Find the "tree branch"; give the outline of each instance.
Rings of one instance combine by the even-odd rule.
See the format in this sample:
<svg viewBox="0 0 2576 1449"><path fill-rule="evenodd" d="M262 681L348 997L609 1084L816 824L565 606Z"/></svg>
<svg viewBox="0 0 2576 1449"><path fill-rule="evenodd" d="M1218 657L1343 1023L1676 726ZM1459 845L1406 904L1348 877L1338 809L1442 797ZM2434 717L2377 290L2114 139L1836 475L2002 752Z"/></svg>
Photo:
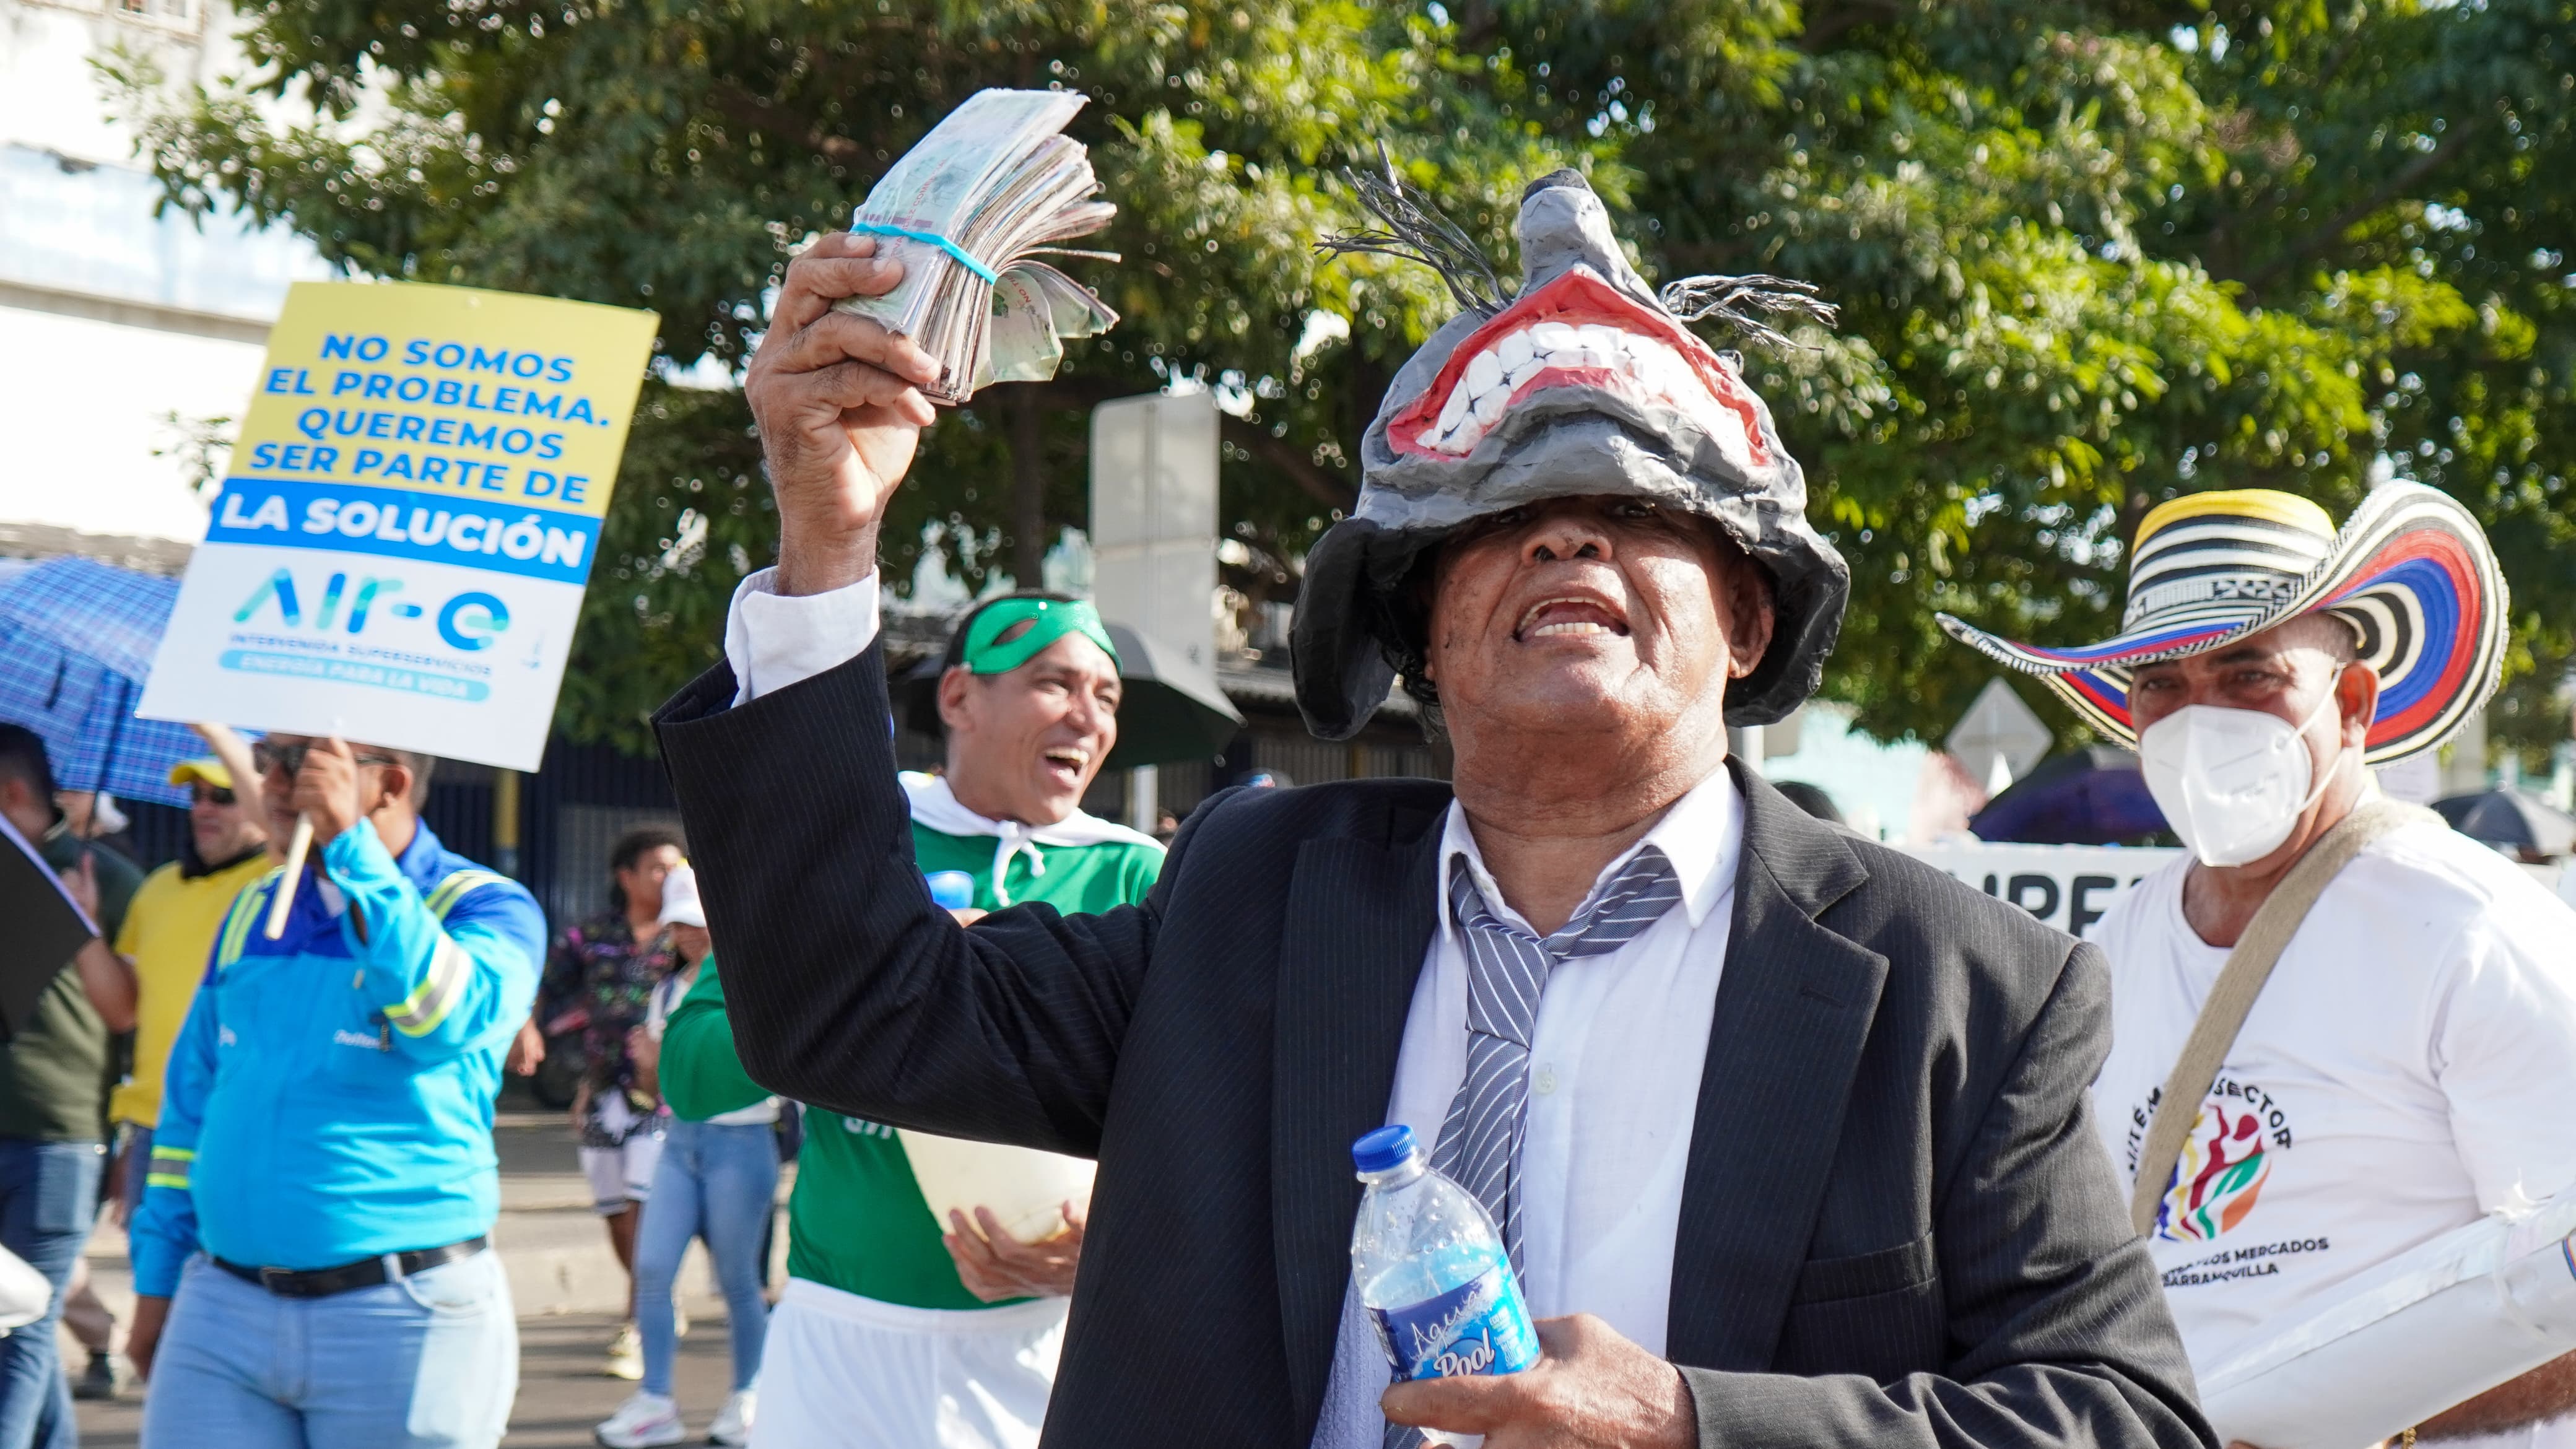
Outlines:
<svg viewBox="0 0 2576 1449"><path fill-rule="evenodd" d="M2385 179L2378 187L2240 278L2249 286L2261 285L2310 254L2334 244L2346 230L2415 186L2456 156L2485 127L2491 116L2481 113L2457 125L2432 151L2423 153Z"/></svg>
<svg viewBox="0 0 2576 1449"><path fill-rule="evenodd" d="M859 158L863 148L854 140L806 126L795 112L775 105L732 82L719 80L711 88L710 97L716 107L730 118L752 128L798 142L836 164L850 164Z"/></svg>
<svg viewBox="0 0 2576 1449"><path fill-rule="evenodd" d="M1087 376L1060 375L1046 381L1003 384L978 395L979 404L987 399L997 403L1006 396L1027 397L1043 410L1087 410L1109 400L1134 394L1134 389L1109 379Z"/></svg>
<svg viewBox="0 0 2576 1449"><path fill-rule="evenodd" d="M1803 29L1793 43L1808 55L1821 54L1851 31L1871 24L1897 21L1905 12L1905 8L1894 0L1852 0L1841 5L1819 5L1809 10Z"/></svg>
<svg viewBox="0 0 2576 1449"><path fill-rule="evenodd" d="M1280 471L1318 503L1347 512L1356 504L1356 490L1342 478L1315 463L1310 453L1276 437L1266 429L1229 415L1220 415L1222 437Z"/></svg>
<svg viewBox="0 0 2576 1449"><path fill-rule="evenodd" d="M2351 17L2346 34L2336 44L2321 67L2314 83L2314 89L2321 94L2327 90L2359 47L2367 31L2364 6L2357 6L2350 13Z"/></svg>

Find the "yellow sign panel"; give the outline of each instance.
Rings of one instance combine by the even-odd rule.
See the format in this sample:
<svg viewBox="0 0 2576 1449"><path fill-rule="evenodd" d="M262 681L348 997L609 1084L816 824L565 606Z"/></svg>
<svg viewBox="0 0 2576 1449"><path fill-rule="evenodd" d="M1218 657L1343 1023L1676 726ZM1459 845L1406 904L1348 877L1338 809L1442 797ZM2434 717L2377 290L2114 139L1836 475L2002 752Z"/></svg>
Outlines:
<svg viewBox="0 0 2576 1449"><path fill-rule="evenodd" d="M417 284L305 283L294 286L269 342L268 358L233 455L232 474L281 481L354 484L602 516L657 322L653 313L528 295Z"/></svg>

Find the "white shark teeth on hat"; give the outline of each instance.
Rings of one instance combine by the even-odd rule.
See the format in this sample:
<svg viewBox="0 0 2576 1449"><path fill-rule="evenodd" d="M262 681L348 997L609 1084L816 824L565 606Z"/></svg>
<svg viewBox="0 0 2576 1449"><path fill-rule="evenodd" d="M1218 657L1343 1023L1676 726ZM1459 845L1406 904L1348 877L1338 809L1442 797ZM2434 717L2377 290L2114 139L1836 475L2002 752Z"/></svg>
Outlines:
<svg viewBox="0 0 2576 1449"><path fill-rule="evenodd" d="M1678 406L1714 439L1728 463L1749 473L1753 468L1752 449L1742 417L1711 395L1688 359L1663 339L1602 324L1575 325L1550 319L1509 331L1470 358L1423 444L1452 456L1466 456L1488 435L1518 388L1548 368L1601 370L1623 379L1645 396Z"/></svg>
<svg viewBox="0 0 2576 1449"><path fill-rule="evenodd" d="M1464 387L1452 391L1439 416L1436 427L1439 434L1453 433L1467 417L1471 399Z"/></svg>
<svg viewBox="0 0 2576 1449"><path fill-rule="evenodd" d="M1551 353L1571 350L1580 344L1579 330L1574 325L1556 321L1546 321L1534 324L1528 330L1528 337L1533 348L1538 351Z"/></svg>
<svg viewBox="0 0 2576 1449"><path fill-rule="evenodd" d="M1459 384L1474 396L1481 396L1500 384L1506 372L1498 358L1489 350L1480 353L1470 359Z"/></svg>

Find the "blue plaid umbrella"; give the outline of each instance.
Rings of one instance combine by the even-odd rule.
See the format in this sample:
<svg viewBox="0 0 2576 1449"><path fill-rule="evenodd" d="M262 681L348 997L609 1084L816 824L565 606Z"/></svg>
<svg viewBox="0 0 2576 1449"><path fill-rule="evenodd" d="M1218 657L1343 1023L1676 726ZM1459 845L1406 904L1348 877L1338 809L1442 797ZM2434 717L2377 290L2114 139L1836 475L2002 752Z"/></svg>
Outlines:
<svg viewBox="0 0 2576 1449"><path fill-rule="evenodd" d="M58 786L68 789L105 789L122 798L185 806L189 792L168 782L167 773L177 761L209 753L203 740L183 725L132 717L180 588L177 581L66 556L0 573L0 720L25 725L44 738Z"/></svg>

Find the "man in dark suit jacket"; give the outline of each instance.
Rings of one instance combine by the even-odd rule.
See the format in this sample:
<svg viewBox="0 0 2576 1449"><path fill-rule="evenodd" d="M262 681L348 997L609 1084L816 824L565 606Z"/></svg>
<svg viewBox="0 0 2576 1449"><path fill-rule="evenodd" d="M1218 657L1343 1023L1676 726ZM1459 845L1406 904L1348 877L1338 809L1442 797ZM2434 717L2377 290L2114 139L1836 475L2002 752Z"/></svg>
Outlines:
<svg viewBox="0 0 2576 1449"><path fill-rule="evenodd" d="M1600 204L1566 172L1532 185L1521 220L1530 274L1512 305L1471 308L1400 374L1363 450L1370 492L1310 559L1296 628L1300 698L1318 731L1344 735L1399 670L1437 706L1457 748L1453 787L1427 781L1359 781L1209 800L1185 825L1143 906L1079 917L1024 906L961 929L932 904L915 870L876 634L875 523L929 415L917 388L936 368L910 343L827 306L893 286L900 265L836 235L791 267L748 384L783 516L779 567L745 584L728 630L728 661L666 707L660 736L694 841L747 1068L771 1087L837 1112L1096 1158L1101 1166L1047 1440L1052 1445L1375 1449L1388 1423L1484 1433L1489 1446L2166 1445L2210 1443L2150 1264L2126 1223L2084 1103L2106 1045L2107 981L2097 953L1882 847L1809 819L1725 753L1724 723L1778 718L1812 690L1847 587L1841 564L1802 519L1803 486L1741 378L1645 291L1610 242ZM1439 1127L1445 1164L1483 1198L1528 1261L1532 1299L1567 1314L1541 1324L1545 1358L1513 1376L1412 1382L1390 1388L1352 1306L1347 1247L1359 1191L1346 1152L1362 1133L1396 1119ZM1633 1187L1642 1227L1577 1242L1576 1223L1605 1221L1602 1180L1664 1135L1674 1181ZM1564 1072L1641 1085L1603 1099L1561 1079L1555 1046L1588 1047ZM1534 963L1518 1015L1508 1006L1511 961ZM1621 1015L1622 993L1660 990L1664 1008Z"/></svg>

